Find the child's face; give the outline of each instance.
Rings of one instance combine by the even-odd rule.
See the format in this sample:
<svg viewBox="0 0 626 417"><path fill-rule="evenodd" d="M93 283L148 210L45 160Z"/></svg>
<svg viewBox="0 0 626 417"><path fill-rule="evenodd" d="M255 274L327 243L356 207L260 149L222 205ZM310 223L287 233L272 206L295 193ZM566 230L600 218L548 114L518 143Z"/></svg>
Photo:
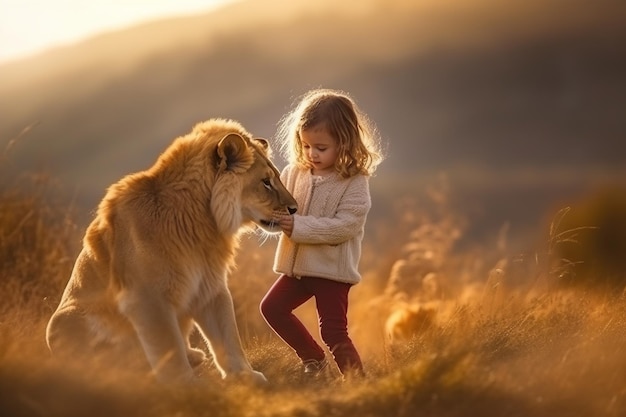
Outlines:
<svg viewBox="0 0 626 417"><path fill-rule="evenodd" d="M313 175L326 175L335 171L335 162L339 153L339 148L335 139L323 128L313 128L300 131L300 137L305 158L309 162Z"/></svg>

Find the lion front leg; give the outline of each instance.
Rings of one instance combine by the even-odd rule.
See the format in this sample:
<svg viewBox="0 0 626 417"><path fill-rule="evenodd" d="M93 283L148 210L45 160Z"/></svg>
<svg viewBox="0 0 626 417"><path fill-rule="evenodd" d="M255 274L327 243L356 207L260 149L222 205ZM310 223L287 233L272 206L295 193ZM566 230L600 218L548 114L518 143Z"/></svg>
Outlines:
<svg viewBox="0 0 626 417"><path fill-rule="evenodd" d="M166 382L173 380L191 380L194 374L187 357L187 347L173 307L166 300L150 298L143 294L138 295L127 295L120 298L120 310L128 318L136 332L148 361L159 380Z"/></svg>
<svg viewBox="0 0 626 417"><path fill-rule="evenodd" d="M224 378L237 375L250 377L257 382L267 382L265 376L260 372L253 370L244 353L236 321L232 298L228 289L224 289L200 310L195 318L208 344L216 366Z"/></svg>

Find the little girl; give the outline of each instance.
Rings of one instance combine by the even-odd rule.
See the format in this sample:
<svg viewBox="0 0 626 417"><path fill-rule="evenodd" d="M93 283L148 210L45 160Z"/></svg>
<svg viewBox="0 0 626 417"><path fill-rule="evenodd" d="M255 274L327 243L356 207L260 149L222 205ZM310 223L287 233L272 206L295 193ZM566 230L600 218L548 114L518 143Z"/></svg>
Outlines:
<svg viewBox="0 0 626 417"><path fill-rule="evenodd" d="M311 298L315 298L321 337L331 353L341 373L364 374L361 359L347 332L348 292L361 278L358 267L366 217L371 206L368 179L382 159L375 128L346 93L323 89L308 92L296 107L282 119L278 132L283 152L289 163L281 174L281 180L297 200L299 209L295 215L280 215L275 219L283 229L275 255L274 272L281 274L260 303L261 312L270 327L293 349L302 361L305 374L316 376L327 366L325 352L292 311Z"/></svg>

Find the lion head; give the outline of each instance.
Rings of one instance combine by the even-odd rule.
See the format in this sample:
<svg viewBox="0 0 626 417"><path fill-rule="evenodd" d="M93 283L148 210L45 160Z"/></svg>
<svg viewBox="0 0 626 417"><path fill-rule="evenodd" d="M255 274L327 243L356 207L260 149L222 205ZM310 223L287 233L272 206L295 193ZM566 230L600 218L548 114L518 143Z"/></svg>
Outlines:
<svg viewBox="0 0 626 417"><path fill-rule="evenodd" d="M269 158L269 144L266 140L258 138L251 139L237 133L230 133L223 137L217 145L217 173L212 193L211 208L218 227L224 232L234 232L242 226L253 223L269 233L276 233L281 230L272 220L274 212L285 212L294 213L297 209L297 203L281 182L279 172Z"/></svg>

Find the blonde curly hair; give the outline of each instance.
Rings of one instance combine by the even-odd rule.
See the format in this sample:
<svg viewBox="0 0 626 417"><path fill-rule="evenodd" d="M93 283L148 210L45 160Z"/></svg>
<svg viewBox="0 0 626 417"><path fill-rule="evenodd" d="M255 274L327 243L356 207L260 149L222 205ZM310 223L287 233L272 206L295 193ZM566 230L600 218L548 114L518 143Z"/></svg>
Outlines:
<svg viewBox="0 0 626 417"><path fill-rule="evenodd" d="M290 164L294 164L304 168L308 166L304 154L300 132L315 128L323 128L337 141L339 152L335 165L335 169L342 177L347 178L360 174L371 176L383 159L380 137L375 126L359 108L351 97L345 92L328 89L315 89L306 93L301 97L292 110L281 119L277 133L277 139L280 144L281 153Z"/></svg>

